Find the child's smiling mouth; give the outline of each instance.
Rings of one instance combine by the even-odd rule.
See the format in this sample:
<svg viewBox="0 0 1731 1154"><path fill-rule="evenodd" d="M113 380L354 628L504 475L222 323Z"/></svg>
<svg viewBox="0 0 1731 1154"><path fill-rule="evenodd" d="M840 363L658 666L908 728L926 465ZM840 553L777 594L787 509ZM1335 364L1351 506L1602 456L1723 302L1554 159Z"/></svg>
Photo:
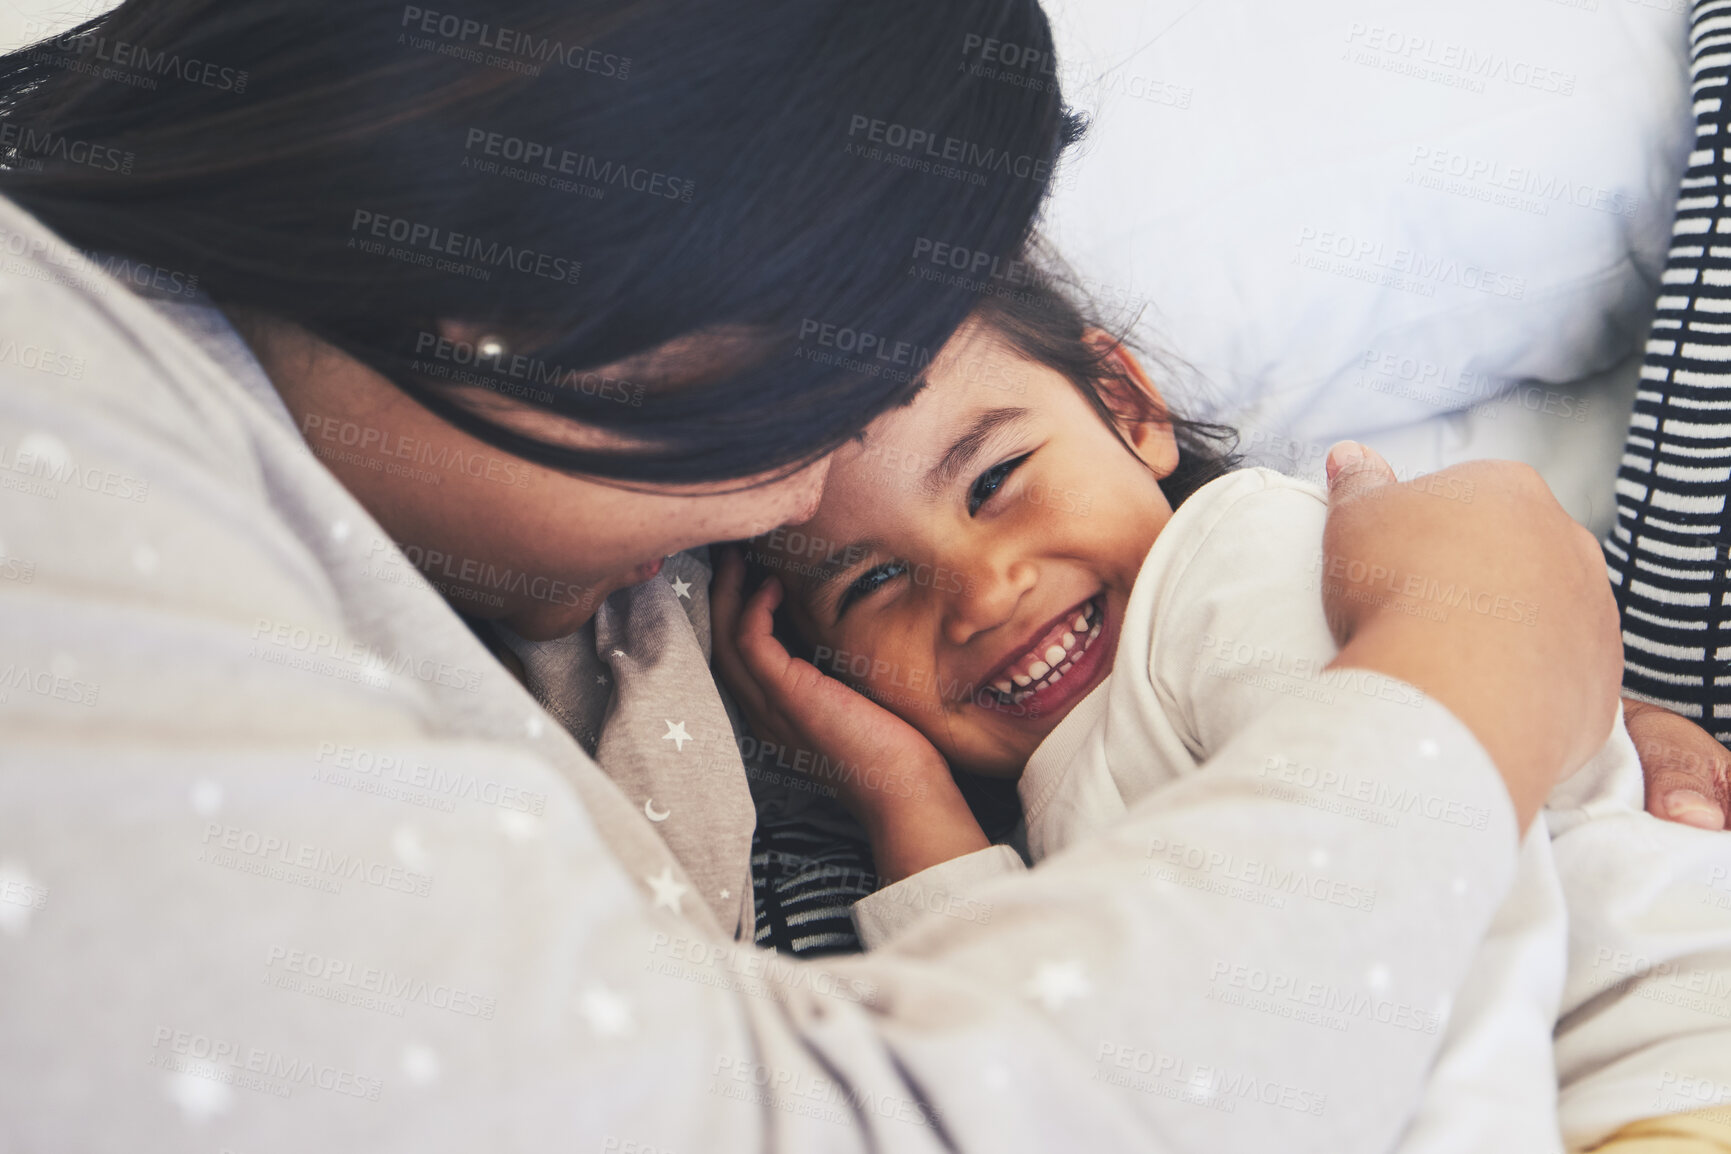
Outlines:
<svg viewBox="0 0 1731 1154"><path fill-rule="evenodd" d="M1097 594L1053 619L1026 650L1008 660L989 675L987 687L981 691L980 698L1001 705L1020 705L1058 685L1066 676L1077 672L1078 663L1083 664L1082 677L1093 671L1092 649L1102 633L1104 614L1101 595Z"/></svg>

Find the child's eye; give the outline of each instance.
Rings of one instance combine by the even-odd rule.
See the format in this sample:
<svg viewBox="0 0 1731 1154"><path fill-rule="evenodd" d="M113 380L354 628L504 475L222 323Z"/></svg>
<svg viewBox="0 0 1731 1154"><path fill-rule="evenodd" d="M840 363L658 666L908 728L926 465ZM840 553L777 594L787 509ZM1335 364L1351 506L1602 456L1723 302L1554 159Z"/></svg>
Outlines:
<svg viewBox="0 0 1731 1154"><path fill-rule="evenodd" d="M870 595L908 569L906 563L898 561L883 564L875 567L863 574L852 583L845 592L836 612L839 618L856 600Z"/></svg>
<svg viewBox="0 0 1731 1154"><path fill-rule="evenodd" d="M1032 456L1031 452L994 466L983 473L977 478L970 490L968 500L968 512L970 516L975 515L980 507L994 495L1013 471Z"/></svg>

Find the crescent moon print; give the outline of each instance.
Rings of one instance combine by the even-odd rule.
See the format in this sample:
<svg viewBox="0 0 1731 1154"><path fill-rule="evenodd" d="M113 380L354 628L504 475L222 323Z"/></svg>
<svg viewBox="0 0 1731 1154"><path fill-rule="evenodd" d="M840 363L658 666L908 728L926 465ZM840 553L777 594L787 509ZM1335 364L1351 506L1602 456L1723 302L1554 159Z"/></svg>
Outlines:
<svg viewBox="0 0 1731 1154"><path fill-rule="evenodd" d="M658 823L665 821L671 814L671 809L657 812L654 807L652 798L647 798L644 807L644 815L652 822Z"/></svg>

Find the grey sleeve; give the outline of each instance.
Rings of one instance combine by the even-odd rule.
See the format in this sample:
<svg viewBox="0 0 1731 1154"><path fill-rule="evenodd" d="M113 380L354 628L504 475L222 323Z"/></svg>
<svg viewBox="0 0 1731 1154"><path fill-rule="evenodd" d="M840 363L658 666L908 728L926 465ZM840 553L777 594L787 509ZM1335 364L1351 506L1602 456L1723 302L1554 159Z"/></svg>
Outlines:
<svg viewBox="0 0 1731 1154"><path fill-rule="evenodd" d="M990 919L924 918L868 956L799 965L719 938L649 822L556 728L497 666L462 666L480 648L440 606L385 655L361 643L407 595L339 559L364 555L377 528L356 515L291 527L290 507L340 499L327 476L271 496L273 477L301 458L258 442L294 436L251 419L172 341L147 356L193 366L152 383L131 346L101 366L86 332L94 372L76 384L0 365L0 638L0 1148L33 1151L573 1150L602 1152L1195 1150L1385 1150L1415 1102L1438 1038L1426 1028L1445 1008L1513 874L1516 830L1501 782L1472 734L1437 704L1397 711L1363 698L1282 703L1240 731L1203 772L1147 799L1111 830L1023 875L979 886ZM1377 877L1375 909L1334 903L1293 877ZM1314 783L1344 774L1385 803L1374 822ZM67 338L68 313L36 310L43 340ZM1490 815L1478 828L1428 816L1465 808ZM45 290L8 280L9 305Z"/></svg>
<svg viewBox="0 0 1731 1154"><path fill-rule="evenodd" d="M602 843L587 811L543 762L485 744L402 738L359 742L364 759L316 735L213 747L65 734L0 752L6 1030L0 1044L1 1125L12 1148L180 1150L195 1142L250 1151L322 1149L839 1150L1216 1150L1289 1147L1297 1126L1314 1149L1385 1149L1416 1099L1437 1037L1426 1028L1446 1006L1510 877L1516 839L1499 782L1470 735L1436 706L1416 729L1356 700L1331 707L1302 702L1264 716L1200 773L1087 846L976 892L990 919L927 918L872 955L830 964L797 964L710 937L677 915L677 891L646 901ZM1488 807L1495 819L1478 831L1411 815L1389 828L1334 813L1327 794L1269 791L1264 768L1278 759L1355 771L1376 787ZM361 761L471 775L510 797L542 799L539 813L494 804L426 811L370 789ZM1381 879L1374 912L1283 893L1274 873L1312 869L1320 851L1335 874Z"/></svg>

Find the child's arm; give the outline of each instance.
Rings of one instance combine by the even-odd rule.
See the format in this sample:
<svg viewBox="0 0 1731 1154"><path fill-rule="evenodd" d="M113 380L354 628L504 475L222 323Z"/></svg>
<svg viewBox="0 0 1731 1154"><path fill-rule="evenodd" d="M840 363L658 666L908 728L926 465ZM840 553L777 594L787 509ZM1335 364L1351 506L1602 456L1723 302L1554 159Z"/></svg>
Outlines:
<svg viewBox="0 0 1731 1154"><path fill-rule="evenodd" d="M772 616L783 590L773 577L741 604L743 564L730 550L722 555L712 602L715 623L714 650L718 671L758 736L845 768L826 780L869 834L879 879L886 884L990 846L938 751L912 726L805 661L792 657L772 634Z"/></svg>
<svg viewBox="0 0 1731 1154"><path fill-rule="evenodd" d="M946 769L940 779L935 779L930 794L898 801L879 794L871 799L875 805L853 810L869 835L880 883L886 885L951 860L987 848L990 844Z"/></svg>

